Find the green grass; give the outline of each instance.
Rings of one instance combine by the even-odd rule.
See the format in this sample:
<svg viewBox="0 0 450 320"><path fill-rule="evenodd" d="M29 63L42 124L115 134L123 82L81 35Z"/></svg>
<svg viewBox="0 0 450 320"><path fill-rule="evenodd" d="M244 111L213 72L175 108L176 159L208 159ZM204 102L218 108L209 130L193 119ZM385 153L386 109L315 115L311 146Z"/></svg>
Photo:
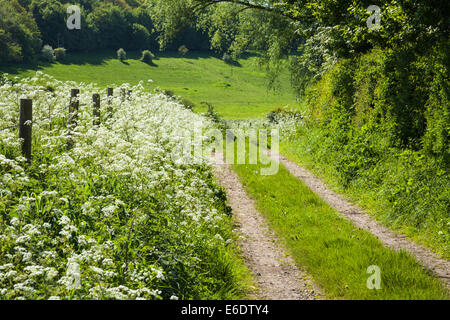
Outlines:
<svg viewBox="0 0 450 320"><path fill-rule="evenodd" d="M229 66L210 52L190 52L183 58L177 53L165 52L157 54L159 59L154 61L154 65L149 65L140 61L140 52L128 52L128 59L123 63L116 58L115 52L109 51L103 51L94 53L78 54L68 54L66 62L53 64L42 62L25 65L0 66L0 73L4 72L22 77L34 75L39 70L54 77L59 80L70 80L78 82L95 83L103 87L127 82L134 85L143 80L148 88L160 88L173 91L177 95L190 100L196 105L195 112L205 112L208 108L201 102L207 102L213 105L222 117L230 119L247 119L264 117L267 112L276 107L295 104L295 98L290 86L288 69L283 71L279 79L279 87L276 91L268 90L266 72L258 66L258 59L256 55L248 54L239 61L240 66ZM151 85L146 82L150 79L154 80Z"/></svg>
<svg viewBox="0 0 450 320"><path fill-rule="evenodd" d="M289 159L306 168L325 181L328 186L336 192L343 194L370 214L378 221L384 225L396 231L405 235L414 241L428 248L445 259L450 259L450 246L447 233L441 234L441 230L447 230L449 221L445 205L437 205L446 198L444 194L448 190L443 184L448 183L443 178L423 170L423 175L428 174L421 181L408 186L413 191L409 192L397 192L395 199L396 203L388 196L394 192L401 189L403 181L415 178L417 180L411 170L421 173L421 169L417 162L411 162L419 168L408 169L404 162L392 155L378 160L375 169L362 170L352 183L345 188L339 179L339 168L333 165L330 159L333 155L322 149L324 143L323 134L317 135L318 129L307 129L307 135L298 136L294 139L282 141L280 145L280 152ZM421 217L429 220L419 223L420 216L415 213L425 206L429 216ZM416 191L419 187L426 190ZM422 186L427 184L429 190ZM428 181L435 178L435 182ZM423 192L428 191L431 196Z"/></svg>
<svg viewBox="0 0 450 320"><path fill-rule="evenodd" d="M448 293L434 276L426 270L410 255L403 251L394 251L387 248L370 233L356 228L309 189L298 179L293 176L280 164L279 174L264 177L258 173L261 165L235 165L234 169L238 174L247 191L256 201L258 208L267 219L271 226L286 245L298 265L306 270L323 289L326 296L332 299L448 299ZM366 269L372 265L378 265L381 270L381 290L369 290L365 284L369 276Z"/></svg>

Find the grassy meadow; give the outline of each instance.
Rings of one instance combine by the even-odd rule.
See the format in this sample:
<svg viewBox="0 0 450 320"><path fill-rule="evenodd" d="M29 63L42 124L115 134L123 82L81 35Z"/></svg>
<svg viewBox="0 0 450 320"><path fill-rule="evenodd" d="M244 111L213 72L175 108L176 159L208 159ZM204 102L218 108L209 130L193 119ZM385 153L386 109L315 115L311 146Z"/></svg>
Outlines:
<svg viewBox="0 0 450 320"><path fill-rule="evenodd" d="M134 85L143 80L149 89L159 88L172 91L173 93L191 101L195 104L194 112L204 112L208 109L204 102L213 105L220 116L229 119L241 119L262 118L272 109L277 107L295 104L295 97L290 88L289 70L284 70L280 76L276 90L268 90L268 82L265 70L259 67L257 55L249 54L240 59L238 64L229 65L209 52L190 52L184 56L174 52L165 52L157 53L158 59L151 65L140 61L140 52L128 52L126 61L122 62L118 60L115 51L101 51L100 52L79 54L69 53L64 63L52 63L40 62L32 64L5 66L0 66L0 73L8 73L13 76L26 77L34 76L35 72L39 70L59 80L92 83L105 88L114 84L128 83ZM153 82L149 83L150 78Z"/></svg>

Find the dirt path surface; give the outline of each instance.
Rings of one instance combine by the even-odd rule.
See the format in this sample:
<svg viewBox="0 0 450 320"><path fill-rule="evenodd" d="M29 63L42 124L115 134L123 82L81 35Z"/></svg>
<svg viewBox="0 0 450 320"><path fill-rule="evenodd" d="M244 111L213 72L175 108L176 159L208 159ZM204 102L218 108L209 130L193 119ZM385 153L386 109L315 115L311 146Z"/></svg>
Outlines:
<svg viewBox="0 0 450 320"><path fill-rule="evenodd" d="M397 234L388 228L381 225L359 208L353 205L340 195L330 190L322 181L307 170L279 154L279 160L289 171L293 175L301 180L314 192L318 195L331 206L337 210L357 227L369 231L374 235L388 247L394 249L402 249L412 254L427 268L433 271L446 285L450 290L450 261L441 258L426 248L410 240L405 236ZM277 159L277 155L273 155L273 159Z"/></svg>
<svg viewBox="0 0 450 320"><path fill-rule="evenodd" d="M247 264L259 288L254 298L268 300L312 300L320 298L319 291L308 278L306 273L297 268L291 256L287 255L276 236L269 229L265 220L257 209L253 200L248 197L236 173L227 165L216 164L213 169L219 184L226 190L229 205L232 209L237 221L240 238L240 246Z"/></svg>

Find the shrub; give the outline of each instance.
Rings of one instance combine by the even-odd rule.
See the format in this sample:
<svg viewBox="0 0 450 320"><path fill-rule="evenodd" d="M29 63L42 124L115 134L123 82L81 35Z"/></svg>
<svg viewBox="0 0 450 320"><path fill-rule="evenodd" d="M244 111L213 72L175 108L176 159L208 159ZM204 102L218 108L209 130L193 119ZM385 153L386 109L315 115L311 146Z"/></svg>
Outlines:
<svg viewBox="0 0 450 320"><path fill-rule="evenodd" d="M193 110L193 109L195 106L195 104L191 101L185 98L183 98L180 102L185 108L189 110Z"/></svg>
<svg viewBox="0 0 450 320"><path fill-rule="evenodd" d="M151 64L156 57L155 56L152 52L148 50L144 50L142 53L141 59L140 59L141 61L146 63Z"/></svg>
<svg viewBox="0 0 450 320"><path fill-rule="evenodd" d="M225 52L222 58L222 59L225 63L229 64L233 62L233 60L230 54L226 53Z"/></svg>
<svg viewBox="0 0 450 320"><path fill-rule="evenodd" d="M185 56L189 51L189 49L184 45L183 45L179 47L178 51L181 55Z"/></svg>
<svg viewBox="0 0 450 320"><path fill-rule="evenodd" d="M120 48L117 52L117 56L120 61L122 61L126 60L127 56L126 58L126 51L122 48Z"/></svg>
<svg viewBox="0 0 450 320"><path fill-rule="evenodd" d="M165 89L161 91L163 94L170 98L175 98L175 94L174 92L170 90L165 90Z"/></svg>
<svg viewBox="0 0 450 320"><path fill-rule="evenodd" d="M42 59L49 62L54 62L55 58L55 56L53 48L49 45L44 45L41 52L42 54Z"/></svg>
<svg viewBox="0 0 450 320"><path fill-rule="evenodd" d="M65 59L66 55L66 49L64 48L58 48L54 50L54 56L57 61L63 61Z"/></svg>

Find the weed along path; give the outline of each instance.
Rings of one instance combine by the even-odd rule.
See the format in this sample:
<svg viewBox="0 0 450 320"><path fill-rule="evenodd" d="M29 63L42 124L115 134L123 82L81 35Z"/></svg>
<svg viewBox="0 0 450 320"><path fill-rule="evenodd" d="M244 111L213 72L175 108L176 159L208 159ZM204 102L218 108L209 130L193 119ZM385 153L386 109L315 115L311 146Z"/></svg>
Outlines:
<svg viewBox="0 0 450 320"><path fill-rule="evenodd" d="M255 281L258 285L258 290L254 298L269 300L314 300L320 298L319 290L313 284L306 273L297 268L292 257L288 255L278 239L269 228L264 218L256 208L254 202L246 193L236 173L227 165L215 164L213 170L219 183L226 191L229 204L237 221L241 247L247 264L253 275ZM215 157L223 157L220 153Z"/></svg>
<svg viewBox="0 0 450 320"><path fill-rule="evenodd" d="M279 160L291 174L305 183L307 187L320 196L323 200L349 220L357 227L373 234L383 243L389 248L396 250L402 249L408 252L414 256L427 268L431 270L446 284L447 288L450 288L450 261L443 259L424 247L410 240L404 236L396 233L378 223L369 215L354 205L349 202L340 195L329 189L322 181L307 170L294 162L281 155L277 155Z"/></svg>

